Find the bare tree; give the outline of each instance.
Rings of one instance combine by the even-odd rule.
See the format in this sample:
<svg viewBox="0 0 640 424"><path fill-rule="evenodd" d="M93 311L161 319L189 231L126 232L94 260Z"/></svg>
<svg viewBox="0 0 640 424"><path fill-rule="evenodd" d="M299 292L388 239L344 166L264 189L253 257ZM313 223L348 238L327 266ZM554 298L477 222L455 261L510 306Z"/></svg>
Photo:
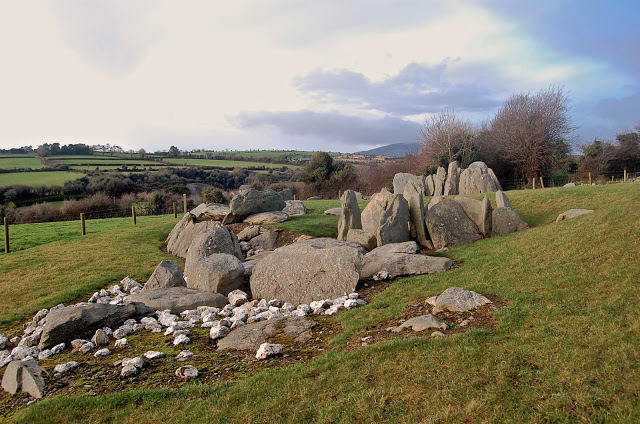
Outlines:
<svg viewBox="0 0 640 424"><path fill-rule="evenodd" d="M575 128L569 115L568 99L562 87L551 87L535 94L525 93L516 94L510 97L489 124L488 132L483 137L485 141L494 144L494 151L499 153L514 169L516 178L521 177L531 178L546 174L551 170L555 158L566 156L569 150L568 137Z"/></svg>
<svg viewBox="0 0 640 424"><path fill-rule="evenodd" d="M455 160L462 162L472 154L475 133L471 125L468 121L460 119L452 109L444 109L443 111L427 120L426 121L421 131L420 140L422 141L421 152L428 160L434 164L438 164L445 165Z"/></svg>

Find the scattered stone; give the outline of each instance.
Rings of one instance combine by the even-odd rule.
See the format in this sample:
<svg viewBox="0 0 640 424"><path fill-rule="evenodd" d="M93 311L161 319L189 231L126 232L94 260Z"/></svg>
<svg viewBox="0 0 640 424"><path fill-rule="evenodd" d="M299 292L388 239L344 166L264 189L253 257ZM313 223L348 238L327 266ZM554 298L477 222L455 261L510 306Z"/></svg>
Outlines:
<svg viewBox="0 0 640 424"><path fill-rule="evenodd" d="M110 354L110 350L107 348L97 350L94 354L94 357L102 357L106 356Z"/></svg>
<svg viewBox="0 0 640 424"><path fill-rule="evenodd" d="M121 370L121 376L126 378L135 376L138 372L138 368L134 366L126 365L128 366L123 366Z"/></svg>
<svg viewBox="0 0 640 424"><path fill-rule="evenodd" d="M180 334L176 336L173 342L173 345L176 346L182 344L186 344L190 343L190 338L188 337L184 334Z"/></svg>
<svg viewBox="0 0 640 424"><path fill-rule="evenodd" d="M114 346L117 347L123 347L127 345L127 343L128 343L126 338L122 338L115 341Z"/></svg>
<svg viewBox="0 0 640 424"><path fill-rule="evenodd" d="M176 356L176 360L179 361L184 361L194 356L192 352L188 350L183 350Z"/></svg>
<svg viewBox="0 0 640 424"><path fill-rule="evenodd" d="M109 338L103 329L98 329L92 338L91 341L96 347L102 347L108 345L109 341Z"/></svg>
<svg viewBox="0 0 640 424"><path fill-rule="evenodd" d="M262 343L259 347L255 356L259 360L265 359L276 356L281 355L283 350L283 346L279 344Z"/></svg>
<svg viewBox="0 0 640 424"><path fill-rule="evenodd" d="M58 354L62 352L66 346L65 343L60 343L51 348L52 355L53 354Z"/></svg>
<svg viewBox="0 0 640 424"><path fill-rule="evenodd" d="M123 291L128 292L130 292L135 289L142 289L143 286L128 276L121 280L120 282Z"/></svg>
<svg viewBox="0 0 640 424"><path fill-rule="evenodd" d="M400 325L400 328L411 328L415 332L420 332L429 329L435 329L446 330L449 328L447 324L445 324L438 320L435 316L429 314L412 318L406 321Z"/></svg>
<svg viewBox="0 0 640 424"><path fill-rule="evenodd" d="M562 186L564 187L576 187L576 184L574 183L568 183L564 185Z"/></svg>
<svg viewBox="0 0 640 424"><path fill-rule="evenodd" d="M252 259L256 252L257 253L261 251L270 251L274 250L277 243L278 237L278 230L273 231L269 230L264 230L261 234L251 239L249 243L251 248L254 253L251 255Z"/></svg>
<svg viewBox="0 0 640 424"><path fill-rule="evenodd" d="M91 337L97 329L107 326L117 326L128 318L140 318L153 314L154 310L141 303L133 302L125 305L89 304L79 306L62 308L50 310L39 345L40 349L49 348L59 343L68 341L73 338L84 337Z"/></svg>
<svg viewBox="0 0 640 424"><path fill-rule="evenodd" d="M132 358L126 358L122 360L121 364L123 367L126 366L132 366L139 369L143 367L145 362L143 358L141 357L136 357Z"/></svg>
<svg viewBox="0 0 640 424"><path fill-rule="evenodd" d="M235 307L241 306L247 302L248 302L248 297L246 293L241 290L237 289L232 291L231 291L228 296L228 300L231 305Z"/></svg>
<svg viewBox="0 0 640 424"><path fill-rule="evenodd" d="M287 213L280 211L274 211L272 212L264 212L248 216L243 222L247 223L251 225L260 225L264 224L285 222L289 219L289 215Z"/></svg>
<svg viewBox="0 0 640 424"><path fill-rule="evenodd" d="M481 294L458 287L450 287L436 298L433 310L433 315L443 311L458 312L464 312L472 310L484 305L492 303L491 301Z"/></svg>
<svg viewBox="0 0 640 424"><path fill-rule="evenodd" d="M93 343L89 342L88 342L84 344L79 348L76 350L80 353L88 353L95 347Z"/></svg>
<svg viewBox="0 0 640 424"><path fill-rule="evenodd" d="M446 337L445 336L445 334L439 331L433 331L435 332L431 333L431 337L438 338Z"/></svg>
<svg viewBox="0 0 640 424"><path fill-rule="evenodd" d="M144 354L144 358L147 359L155 359L164 357L166 355L162 352L156 351L148 351Z"/></svg>
<svg viewBox="0 0 640 424"><path fill-rule="evenodd" d="M570 209L560 214L557 218L555 222L557 223L566 219L569 219L594 212L594 210L584 209Z"/></svg>
<svg viewBox="0 0 640 424"><path fill-rule="evenodd" d="M209 336L212 340L216 340L224 337L231 332L229 327L223 325L219 325L211 328Z"/></svg>
<svg viewBox="0 0 640 424"><path fill-rule="evenodd" d="M9 341L7 337L1 334L0 335L0 349L3 349L7 347Z"/></svg>
<svg viewBox="0 0 640 424"><path fill-rule="evenodd" d="M529 228L528 224L522 220L514 209L504 207L495 209L492 213L492 236L498 236L505 235L514 232L523 230Z"/></svg>
<svg viewBox="0 0 640 424"><path fill-rule="evenodd" d="M180 378L185 380L189 379L193 379L197 377L198 375L198 371L195 367L191 365L187 365L179 368L175 371L175 375Z"/></svg>
<svg viewBox="0 0 640 424"><path fill-rule="evenodd" d="M75 368L79 365L76 361L70 361L63 364L56 365L54 368L54 372L59 373L65 373Z"/></svg>
<svg viewBox="0 0 640 424"><path fill-rule="evenodd" d="M142 290L144 291L162 288L177 287L182 287L186 286L186 282L176 262L168 260L162 260L144 286Z"/></svg>
<svg viewBox="0 0 640 424"><path fill-rule="evenodd" d="M346 240L349 230L354 229L362 229L361 214L355 194L354 190L345 190L341 198L341 210L342 210L338 224L338 233L337 240Z"/></svg>
<svg viewBox="0 0 640 424"><path fill-rule="evenodd" d="M53 356L53 352L49 349L43 349L38 355L37 359L39 360L43 360L47 359L52 356Z"/></svg>
<svg viewBox="0 0 640 424"><path fill-rule="evenodd" d="M325 215L329 215L340 216L342 212L342 208L340 207L338 208L332 208L324 211L323 214Z"/></svg>

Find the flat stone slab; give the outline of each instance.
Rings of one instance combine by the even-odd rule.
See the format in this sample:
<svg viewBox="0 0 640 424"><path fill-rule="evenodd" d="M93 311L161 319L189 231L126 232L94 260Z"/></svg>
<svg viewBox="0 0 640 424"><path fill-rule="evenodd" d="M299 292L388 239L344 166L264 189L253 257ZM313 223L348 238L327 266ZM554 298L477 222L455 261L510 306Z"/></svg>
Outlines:
<svg viewBox="0 0 640 424"><path fill-rule="evenodd" d="M389 244L374 249L364 256L364 262L360 274L361 278L370 278L379 272L384 271L388 272L390 278L406 275L420 275L437 273L449 270L453 265L453 261L449 258L429 256L418 253L420 251L418 246L414 241Z"/></svg>
<svg viewBox="0 0 640 424"><path fill-rule="evenodd" d="M340 207L338 208L332 208L324 211L323 215L331 215L340 216L342 212L342 208Z"/></svg>
<svg viewBox="0 0 640 424"><path fill-rule="evenodd" d="M571 209L562 213L557 217L556 222L556 223L562 221L566 219L569 219L594 212L594 210L584 209Z"/></svg>
<svg viewBox="0 0 640 424"><path fill-rule="evenodd" d="M249 324L242 326L234 330L225 337L218 341L217 350L248 350L255 351L265 342L267 337L273 334L284 324L283 333L288 336L293 337L297 342L302 343L308 341L311 336L310 330L317 324L303 317L293 317L291 318L286 318L267 320Z"/></svg>
<svg viewBox="0 0 640 424"><path fill-rule="evenodd" d="M253 225L258 225L272 223L278 223L287 221L289 219L289 215L287 213L279 211L273 212L264 212L252 215L245 218L243 222Z"/></svg>
<svg viewBox="0 0 640 424"><path fill-rule="evenodd" d="M435 299L434 304L433 313L436 314L442 311L461 312L470 311L486 304L491 304L492 302L484 296L478 293L457 287L450 287Z"/></svg>
<svg viewBox="0 0 640 424"><path fill-rule="evenodd" d="M224 307L228 302L227 297L221 294L201 291L184 287L172 287L145 291L130 296L129 302L140 302L155 310L161 310L170 309L172 313L177 314L186 310L196 309L199 306L210 306L220 308Z"/></svg>
<svg viewBox="0 0 640 424"><path fill-rule="evenodd" d="M448 325L438 320L435 316L429 314L412 318L406 321L397 328L411 328L415 332L419 332L430 329L448 330Z"/></svg>

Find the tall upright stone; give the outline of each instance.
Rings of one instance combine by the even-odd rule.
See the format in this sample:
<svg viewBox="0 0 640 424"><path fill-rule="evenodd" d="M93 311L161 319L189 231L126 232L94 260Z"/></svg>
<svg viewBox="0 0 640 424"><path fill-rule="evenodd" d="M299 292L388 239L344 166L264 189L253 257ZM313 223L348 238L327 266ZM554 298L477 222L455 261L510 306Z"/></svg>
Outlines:
<svg viewBox="0 0 640 424"><path fill-rule="evenodd" d="M502 190L498 190L496 193L496 203L498 208L502 207L506 207L511 208L512 206L510 201L507 196L506 196Z"/></svg>
<svg viewBox="0 0 640 424"><path fill-rule="evenodd" d="M338 240L347 240L347 234L350 229L362 229L361 214L358 204L355 192L352 190L346 190L343 194L341 200L342 206L342 210L338 224Z"/></svg>
<svg viewBox="0 0 640 424"><path fill-rule="evenodd" d="M203 231L196 235L189 247L186 258L184 271L185 275L189 276L189 272L191 265L204 258L217 253L224 253L236 256L240 261L244 260L237 236L231 231L224 226L219 225Z"/></svg>
<svg viewBox="0 0 640 424"><path fill-rule="evenodd" d="M457 161L453 161L449 163L446 181L444 187L444 196L453 195L458 194L458 183L460 173L460 169Z"/></svg>
<svg viewBox="0 0 640 424"><path fill-rule="evenodd" d="M415 175L408 173L395 173L393 180L393 188L394 194L402 194L406 185L409 181L414 181L420 189L423 194L425 190L424 178L421 176Z"/></svg>
<svg viewBox="0 0 640 424"><path fill-rule="evenodd" d="M435 175L431 174L425 177L425 195L429 196L433 196L434 195L435 187L434 176Z"/></svg>
<svg viewBox="0 0 640 424"><path fill-rule="evenodd" d="M385 189L383 189L378 193L372 195L368 204L362 212L361 217L362 228L363 230L372 234L377 234L379 229L381 220L384 213L393 201L394 195Z"/></svg>
<svg viewBox="0 0 640 424"><path fill-rule="evenodd" d="M408 203L402 194L395 194L391 203L382 216L379 228L376 234L378 246L382 246L391 243L399 243L409 241L410 237L409 228L409 210Z"/></svg>
<svg viewBox="0 0 640 424"><path fill-rule="evenodd" d="M434 196L444 195L444 186L446 179L446 170L442 167L438 167L437 171L434 178Z"/></svg>
<svg viewBox="0 0 640 424"><path fill-rule="evenodd" d="M410 221L409 219L411 237L416 239L418 243L423 247L428 246L428 240L425 222L424 220L425 208L422 194L419 187L413 181L409 181L406 185L404 189L403 195L408 204Z"/></svg>
<svg viewBox="0 0 640 424"><path fill-rule="evenodd" d="M460 177L459 188L459 194L475 194L495 192L499 189L499 183L493 172L487 166L484 162L478 161L473 163L466 169L462 173Z"/></svg>
<svg viewBox="0 0 640 424"><path fill-rule="evenodd" d="M445 198L425 212L425 218L426 224L434 246L437 249L459 245L472 243L482 238L482 235L474 223L466 215L460 203L450 199Z"/></svg>
<svg viewBox="0 0 640 424"><path fill-rule="evenodd" d="M462 206L464 212L475 225L485 238L491 237L492 219L492 205L487 195L482 201L460 196L456 196L454 200Z"/></svg>

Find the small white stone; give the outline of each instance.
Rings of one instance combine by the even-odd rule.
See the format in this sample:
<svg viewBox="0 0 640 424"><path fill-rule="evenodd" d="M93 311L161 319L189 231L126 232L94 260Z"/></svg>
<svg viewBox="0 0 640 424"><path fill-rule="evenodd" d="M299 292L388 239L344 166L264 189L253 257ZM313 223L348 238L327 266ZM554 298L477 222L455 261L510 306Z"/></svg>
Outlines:
<svg viewBox="0 0 640 424"><path fill-rule="evenodd" d="M359 306L357 300L353 299L349 299L345 301L344 306L346 309L350 309L355 308Z"/></svg>
<svg viewBox="0 0 640 424"><path fill-rule="evenodd" d="M156 351L149 351L144 354L144 358L149 359L155 359L164 357L166 355L162 352Z"/></svg>
<svg viewBox="0 0 640 424"><path fill-rule="evenodd" d="M348 299L355 300L357 300L359 298L359 294L357 292L353 292L348 295Z"/></svg>
<svg viewBox="0 0 640 424"><path fill-rule="evenodd" d="M125 338L120 339L116 340L114 346L117 347L122 347L126 345L127 345L127 339Z"/></svg>
<svg viewBox="0 0 640 424"><path fill-rule="evenodd" d="M121 371L121 376L124 377L130 377L134 376L138 373L138 369L136 367L132 366L124 366Z"/></svg>
<svg viewBox="0 0 640 424"><path fill-rule="evenodd" d="M201 326L201 328L211 328L215 326L218 326L218 322L216 321L206 321L208 322L204 322Z"/></svg>
<svg viewBox="0 0 640 424"><path fill-rule="evenodd" d="M78 352L83 353L87 353L91 351L95 346L93 343L89 342L85 343L78 349Z"/></svg>
<svg viewBox="0 0 640 424"><path fill-rule="evenodd" d="M78 363L75 361L71 361L66 363L57 365L54 367L54 371L58 373L64 373L78 366Z"/></svg>
<svg viewBox="0 0 640 424"><path fill-rule="evenodd" d="M312 308L307 304L299 304L296 309L302 311L306 314L310 314L308 313L312 312Z"/></svg>
<svg viewBox="0 0 640 424"><path fill-rule="evenodd" d="M132 358L127 358L123 359L121 364L123 367L128 366L132 366L136 368L142 368L144 365L144 359L140 357L136 357Z"/></svg>
<svg viewBox="0 0 640 424"><path fill-rule="evenodd" d="M256 359L267 359L267 358L282 354L283 349L282 345L278 344L262 343L256 353Z"/></svg>
<svg viewBox="0 0 640 424"><path fill-rule="evenodd" d="M193 354L191 351L187 350L183 350L176 356L176 360L180 361L181 360L185 360L193 356Z"/></svg>
<svg viewBox="0 0 640 424"><path fill-rule="evenodd" d="M363 299L357 299L356 301L358 304L358 306L363 306L367 304L367 302Z"/></svg>
<svg viewBox="0 0 640 424"><path fill-rule="evenodd" d="M45 349L41 351L38 356L38 360L43 360L48 358L52 356L53 354L51 350L49 349Z"/></svg>
<svg viewBox="0 0 640 424"><path fill-rule="evenodd" d="M268 306L271 306L278 307L278 308L282 306L282 304L281 300L277 299L273 299L269 301L268 302Z"/></svg>
<svg viewBox="0 0 640 424"><path fill-rule="evenodd" d="M60 343L51 348L51 349L52 354L57 354L61 353L64 349L65 347L65 343Z"/></svg>
<svg viewBox="0 0 640 424"><path fill-rule="evenodd" d="M99 350L94 353L94 357L101 357L109 355L111 353L109 349L108 348L104 348Z"/></svg>
<svg viewBox="0 0 640 424"><path fill-rule="evenodd" d="M261 299L258 303L257 307L260 308L268 308L269 305L265 299Z"/></svg>
<svg viewBox="0 0 640 424"><path fill-rule="evenodd" d="M235 329L244 325L246 324L241 320L235 320L237 321L233 321L232 326L231 324L230 330L235 330Z"/></svg>
<svg viewBox="0 0 640 424"><path fill-rule="evenodd" d="M198 375L198 371L195 367L191 365L187 365L179 368L175 371L175 375L180 378L185 379L192 379L197 377Z"/></svg>
<svg viewBox="0 0 640 424"><path fill-rule="evenodd" d="M217 339L222 338L228 334L229 334L230 330L230 328L226 326L220 326L212 327L210 331L209 337L213 340Z"/></svg>
<svg viewBox="0 0 640 424"><path fill-rule="evenodd" d="M321 300L319 301L313 301L310 303L310 307L312 310L321 309L325 309L329 306L326 300Z"/></svg>
<svg viewBox="0 0 640 424"><path fill-rule="evenodd" d="M182 344L186 344L190 343L190 339L185 334L181 334L174 338L173 344L176 346Z"/></svg>
<svg viewBox="0 0 640 424"><path fill-rule="evenodd" d="M103 330L107 336L109 336L113 335L113 330L109 327L105 327L101 330Z"/></svg>

